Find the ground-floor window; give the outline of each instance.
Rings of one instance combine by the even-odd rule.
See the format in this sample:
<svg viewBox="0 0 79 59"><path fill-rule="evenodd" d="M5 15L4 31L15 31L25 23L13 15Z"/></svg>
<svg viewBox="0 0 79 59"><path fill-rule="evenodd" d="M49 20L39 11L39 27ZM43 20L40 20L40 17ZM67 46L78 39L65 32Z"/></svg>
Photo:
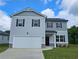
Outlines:
<svg viewBox="0 0 79 59"><path fill-rule="evenodd" d="M56 35L56 42L59 42L59 35Z"/></svg>
<svg viewBox="0 0 79 59"><path fill-rule="evenodd" d="M65 35L56 35L56 42L65 42Z"/></svg>
<svg viewBox="0 0 79 59"><path fill-rule="evenodd" d="M65 42L65 37L66 36L62 35L60 37L60 42Z"/></svg>

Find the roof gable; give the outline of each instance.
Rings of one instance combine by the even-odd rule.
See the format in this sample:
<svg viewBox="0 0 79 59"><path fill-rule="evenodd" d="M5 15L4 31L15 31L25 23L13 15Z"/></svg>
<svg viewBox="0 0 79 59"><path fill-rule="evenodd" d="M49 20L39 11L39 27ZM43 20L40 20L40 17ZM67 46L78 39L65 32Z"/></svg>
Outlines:
<svg viewBox="0 0 79 59"><path fill-rule="evenodd" d="M12 15L11 16L11 17L16 16L38 16L47 17L44 15L36 12L32 9L28 8L29 9L25 9L16 13Z"/></svg>

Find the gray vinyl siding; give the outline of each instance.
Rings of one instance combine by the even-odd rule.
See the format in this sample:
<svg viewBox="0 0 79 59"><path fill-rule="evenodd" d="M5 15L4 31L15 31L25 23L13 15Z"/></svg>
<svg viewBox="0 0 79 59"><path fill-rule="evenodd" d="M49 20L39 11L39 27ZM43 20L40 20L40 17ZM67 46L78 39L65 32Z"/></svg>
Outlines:
<svg viewBox="0 0 79 59"><path fill-rule="evenodd" d="M62 22L61 20L62 24L62 28L56 28L56 23L59 22L61 21L58 21L56 22L57 21L52 21L53 23L53 27L51 28L47 28L47 22L51 22L50 21L46 21L45 23L46 18L41 16L40 15L33 12L22 12L20 13L19 13L14 16L12 16L11 27L10 35L10 39L9 43L12 43L13 41L13 37L18 37L16 36L21 37L22 36L26 37L30 36L33 37L31 36L35 37L33 36L37 37L41 37L43 39L42 42L45 43L45 30L50 31L56 31L57 33L57 35L65 35L66 37L66 42L68 42L68 37L67 33L68 35L67 30L67 22L63 21ZM25 19L24 27L16 27L16 19ZM40 19L40 27L32 27L32 19L36 19L34 20L38 19L36 20ZM28 33L28 34L27 35L27 33Z"/></svg>
<svg viewBox="0 0 79 59"><path fill-rule="evenodd" d="M57 32L56 35L64 35L65 37L65 42L63 43L68 43L68 35L67 26L67 22L63 22L62 20L61 22L62 24L62 28L56 28L56 23L59 22L60 22L60 21L56 21L58 22L54 21L46 21L45 25L45 29L48 31L56 31ZM53 23L53 27L51 28L47 28L47 22L52 22ZM60 43L60 42L59 41L59 43Z"/></svg>
<svg viewBox="0 0 79 59"><path fill-rule="evenodd" d="M9 42L9 36L0 35L0 44L8 44Z"/></svg>
<svg viewBox="0 0 79 59"><path fill-rule="evenodd" d="M25 13L27 12L23 13L25 12L22 13L12 17L11 26L10 38L10 42L9 40L10 44L13 40L13 37L20 36L25 36L23 37L28 36L32 36L41 37L42 39L42 36L44 40L45 38L45 17L43 17L37 14L33 13L29 12L31 13ZM24 27L16 27L16 19L25 19L25 22ZM36 19L34 20L38 19L36 20L40 19L40 27L32 27L32 19ZM28 31L28 35L27 33ZM27 16L27 14L28 14L28 15ZM31 15L33 16L30 16Z"/></svg>
<svg viewBox="0 0 79 59"><path fill-rule="evenodd" d="M44 24L43 26L44 22L43 24L44 20L41 20L45 18L36 17L32 16L34 17L30 16L32 17L26 16L28 17L20 16L21 17L18 16L16 17L14 17L12 21L11 34L17 36L28 36L27 33L28 32L30 36L40 36L41 35L43 30L42 27L42 25L44 29ZM23 27L16 27L16 19L22 19L20 18L25 19L25 26ZM32 27L32 19L40 19L40 27ZM40 30L41 30L41 31L40 32ZM38 33L38 31L39 31L39 32Z"/></svg>
<svg viewBox="0 0 79 59"><path fill-rule="evenodd" d="M47 28L47 22L51 22L49 21L46 21L45 25L46 23L45 28L46 30L55 31L67 31L67 22L61 22L62 24L62 28L56 28L56 23L58 22L52 22L53 23L53 27L51 28Z"/></svg>

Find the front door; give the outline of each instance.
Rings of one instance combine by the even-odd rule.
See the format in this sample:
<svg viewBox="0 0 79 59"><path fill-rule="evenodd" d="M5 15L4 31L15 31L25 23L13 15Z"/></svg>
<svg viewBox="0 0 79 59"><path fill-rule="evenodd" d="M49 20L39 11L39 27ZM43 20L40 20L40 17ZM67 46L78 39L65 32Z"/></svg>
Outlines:
<svg viewBox="0 0 79 59"><path fill-rule="evenodd" d="M46 42L46 46L49 46L49 37L46 37L45 44Z"/></svg>

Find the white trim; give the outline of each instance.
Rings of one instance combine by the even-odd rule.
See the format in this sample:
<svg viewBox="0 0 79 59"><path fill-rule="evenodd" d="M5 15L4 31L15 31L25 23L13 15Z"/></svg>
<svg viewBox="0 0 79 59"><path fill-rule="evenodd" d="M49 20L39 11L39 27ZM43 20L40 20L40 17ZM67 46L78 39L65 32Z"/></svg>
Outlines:
<svg viewBox="0 0 79 59"><path fill-rule="evenodd" d="M54 48L56 48L56 34L54 32Z"/></svg>
<svg viewBox="0 0 79 59"><path fill-rule="evenodd" d="M68 44L68 42L55 42L58 44Z"/></svg>

